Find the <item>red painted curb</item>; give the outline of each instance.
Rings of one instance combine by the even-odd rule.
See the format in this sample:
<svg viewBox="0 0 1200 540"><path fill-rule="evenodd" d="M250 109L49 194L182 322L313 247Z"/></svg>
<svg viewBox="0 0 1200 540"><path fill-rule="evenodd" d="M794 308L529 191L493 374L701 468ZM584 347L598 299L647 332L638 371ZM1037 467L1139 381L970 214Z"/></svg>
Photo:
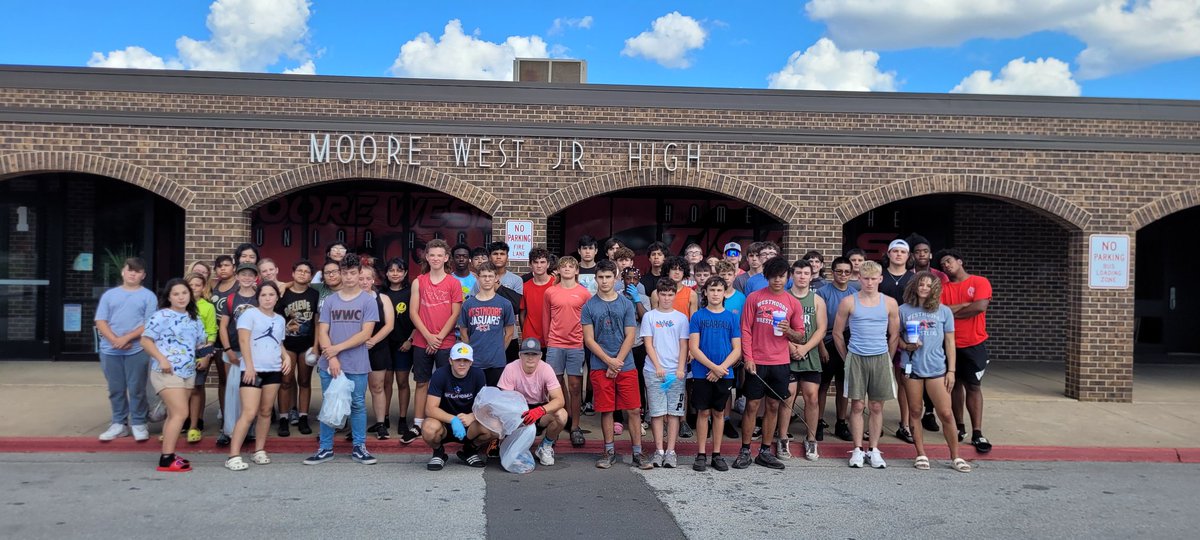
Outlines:
<svg viewBox="0 0 1200 540"><path fill-rule="evenodd" d="M980 454L970 445L961 445L960 456L969 460L1015 461L1200 463L1200 448L1075 447L1035 446L998 446L987 454ZM127 437L110 442L101 442L91 437L0 437L0 453L156 453L159 447L157 436L146 442L136 442ZM316 450L316 438L311 436L280 438L271 436L266 445L271 453L288 454L307 454ZM419 441L407 446L401 445L396 437L382 442L369 436L367 445L374 454L425 454L429 452L428 445ZM177 448L181 454L225 454L228 449L215 446L215 438L211 436L196 444L188 444L181 438ZM839 442L820 443L819 449L823 459L844 459L852 448L851 443ZM894 459L913 459L916 455L914 446L905 444L884 444L879 447L885 456ZM564 440L556 446L559 454L595 454L601 451L602 443L591 439L583 448L573 448ZM927 446L927 456L933 459L949 459L948 449L944 444ZM694 455L697 450L697 442L681 441L677 446L677 452L682 456ZM349 452L350 445L340 433L335 439L335 450ZM724 455L736 455L739 444L726 442L721 449ZM795 457L802 458L803 446L797 442L791 446ZM630 443L626 440L617 442L619 452L629 453ZM653 448L651 440L643 440L644 448ZM243 453L252 450L253 446L244 446ZM759 445L755 442L752 447L756 453Z"/></svg>

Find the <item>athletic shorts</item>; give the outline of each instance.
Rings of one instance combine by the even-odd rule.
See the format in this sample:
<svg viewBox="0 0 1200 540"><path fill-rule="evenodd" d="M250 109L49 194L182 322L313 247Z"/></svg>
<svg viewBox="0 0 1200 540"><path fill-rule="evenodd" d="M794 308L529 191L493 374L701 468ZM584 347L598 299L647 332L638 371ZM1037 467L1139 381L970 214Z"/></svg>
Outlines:
<svg viewBox="0 0 1200 540"><path fill-rule="evenodd" d="M195 377L183 378L174 374L165 374L154 370L150 370L149 381L156 394L165 389L181 388L192 389L195 385Z"/></svg>
<svg viewBox="0 0 1200 540"><path fill-rule="evenodd" d="M722 415L732 393L733 379L720 379L713 383L705 378L694 378L692 384L690 405L698 411L707 410L721 411Z"/></svg>
<svg viewBox="0 0 1200 540"><path fill-rule="evenodd" d="M896 388L893 371L889 354L883 354L865 357L849 352L847 355L843 396L853 400L886 401L896 399Z"/></svg>
<svg viewBox="0 0 1200 540"><path fill-rule="evenodd" d="M780 365L756 365L756 374L746 371L743 393L748 400L757 400L766 397L779 400L786 400L790 395L789 387L790 381L790 371L788 363Z"/></svg>
<svg viewBox="0 0 1200 540"><path fill-rule="evenodd" d="M501 367L497 368L483 368L482 371L484 372L487 386L497 387L502 374L505 368Z"/></svg>
<svg viewBox="0 0 1200 540"><path fill-rule="evenodd" d="M390 369L392 361L390 351L386 342L378 344L374 347L368 350L369 359L372 372L384 371Z"/></svg>
<svg viewBox="0 0 1200 540"><path fill-rule="evenodd" d="M986 341L974 346L961 348L956 348L956 381L968 385L979 386L989 362Z"/></svg>
<svg viewBox="0 0 1200 540"><path fill-rule="evenodd" d="M639 394L637 371L631 370L620 372L615 379L607 377L607 369L590 371L590 383L593 388L593 402L594 410L600 413L613 412L617 410L632 410L641 408L641 402Z"/></svg>
<svg viewBox="0 0 1200 540"><path fill-rule="evenodd" d="M845 367L844 359L839 354L832 340L824 342L830 359L823 366L821 384L828 385L835 377L844 381Z"/></svg>
<svg viewBox="0 0 1200 540"><path fill-rule="evenodd" d="M412 372L415 381L419 383L426 383L431 379L434 369L449 365L449 357L450 349L440 349L433 355L428 354L425 349L414 346L412 350L413 356L413 361Z"/></svg>
<svg viewBox="0 0 1200 540"><path fill-rule="evenodd" d="M793 382L817 384L821 383L823 376L823 372L815 371L790 371L790 380Z"/></svg>
<svg viewBox="0 0 1200 540"><path fill-rule="evenodd" d="M911 380L930 380L944 378L946 374L944 372L939 374L925 376L912 373L905 376Z"/></svg>
<svg viewBox="0 0 1200 540"><path fill-rule="evenodd" d="M284 338L283 345L285 350L294 353L302 359L304 353L314 345L314 336L290 336Z"/></svg>
<svg viewBox="0 0 1200 540"><path fill-rule="evenodd" d="M556 375L561 375L565 374L569 375L582 376L584 373L584 349L549 347L544 360L553 368Z"/></svg>
<svg viewBox="0 0 1200 540"><path fill-rule="evenodd" d="M239 377L239 387L261 388L267 385L278 385L282 383L282 373L279 371L271 371L269 372L256 372L256 378L255 382L249 384Z"/></svg>
<svg viewBox="0 0 1200 540"><path fill-rule="evenodd" d="M406 353L399 350L399 345L392 346L391 359L391 365L389 369L393 371L404 372L408 372L412 370L413 365L414 349L410 348Z"/></svg>
<svg viewBox="0 0 1200 540"><path fill-rule="evenodd" d="M684 395L685 379L678 379L664 392L661 387L663 380L652 372L644 372L647 388L646 397L648 414L652 418L667 415L682 417L685 413L684 402Z"/></svg>

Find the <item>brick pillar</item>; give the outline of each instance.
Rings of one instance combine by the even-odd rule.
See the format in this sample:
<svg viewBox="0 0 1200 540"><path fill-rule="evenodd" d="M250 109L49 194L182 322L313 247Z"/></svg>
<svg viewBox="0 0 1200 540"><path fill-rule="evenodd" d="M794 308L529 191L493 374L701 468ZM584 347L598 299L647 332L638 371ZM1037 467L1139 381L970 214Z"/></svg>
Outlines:
<svg viewBox="0 0 1200 540"><path fill-rule="evenodd" d="M212 261L217 255L226 254L232 255L233 250L239 243L250 241L250 213L230 204L225 200L213 201L197 198L185 211L185 261L189 264L195 260Z"/></svg>
<svg viewBox="0 0 1200 540"><path fill-rule="evenodd" d="M1090 234L1130 234L1131 256L1135 237L1131 230L1073 231L1070 236L1068 288L1068 321L1065 395L1084 401L1132 402L1133 364L1134 289L1091 289L1088 285L1088 255Z"/></svg>
<svg viewBox="0 0 1200 540"><path fill-rule="evenodd" d="M492 218L492 233L493 241L501 241L505 239L507 220L531 220L533 225L533 247L545 247L547 243L547 220L540 205L525 201L515 201L511 203L507 202L501 205ZM523 274L529 271L528 261L510 260L509 270L519 274Z"/></svg>
<svg viewBox="0 0 1200 540"><path fill-rule="evenodd" d="M784 253L789 261L797 260L810 250L818 250L824 258L826 269L824 273L828 274L833 259L842 254L843 224L836 213L830 212L828 207L810 199L799 201L799 206L788 226L788 230L785 239Z"/></svg>

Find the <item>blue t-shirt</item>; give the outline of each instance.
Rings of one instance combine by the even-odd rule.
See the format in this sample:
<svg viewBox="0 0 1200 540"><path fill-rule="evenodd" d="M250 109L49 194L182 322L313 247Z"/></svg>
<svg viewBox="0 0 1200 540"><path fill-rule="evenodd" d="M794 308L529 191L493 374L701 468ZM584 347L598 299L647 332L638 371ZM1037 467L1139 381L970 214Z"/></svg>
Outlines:
<svg viewBox="0 0 1200 540"><path fill-rule="evenodd" d="M319 320L320 324L328 324L330 342L334 345L344 342L361 331L365 322L378 322L380 318L377 301L368 294L361 292L349 301L343 300L339 294L335 293L326 298L321 306ZM370 374L369 352L365 343L342 352L337 355L343 371L349 374ZM328 370L328 361L323 355L318 364L320 369Z"/></svg>
<svg viewBox="0 0 1200 540"><path fill-rule="evenodd" d="M453 274L456 279L460 282L464 299L472 296L477 293L476 286L477 288L477 276L473 273L469 272L466 277L461 277L456 274Z"/></svg>
<svg viewBox="0 0 1200 540"><path fill-rule="evenodd" d="M452 415L472 413L475 399L478 394L486 385L486 379L483 370L473 365L462 379L454 377L452 366L444 366L435 370L429 382L428 395L440 398L439 408Z"/></svg>
<svg viewBox="0 0 1200 540"><path fill-rule="evenodd" d="M826 304L827 314L827 331L824 339L828 342L832 340L832 330L839 305L844 298L855 293L855 288L848 286L845 291L840 290L830 281L820 288L816 290L816 294L822 298Z"/></svg>
<svg viewBox="0 0 1200 540"><path fill-rule="evenodd" d="M732 296L725 298L723 305L727 311L731 312L740 320L746 299L746 295L739 291L735 290Z"/></svg>
<svg viewBox="0 0 1200 540"><path fill-rule="evenodd" d="M154 294L143 286L133 291L118 287L106 291L99 301L94 321L106 321L114 334L118 337L125 335L144 325L157 308L157 300ZM132 341L128 349L117 349L102 335L100 339L100 355L127 356L143 352L139 340Z"/></svg>
<svg viewBox="0 0 1200 540"><path fill-rule="evenodd" d="M498 295L486 301L479 300L476 296L465 299L457 325L466 328L469 342L474 351L474 361L473 366L481 369L502 368L507 364L505 353L507 345L504 341L505 328L516 325L511 302Z"/></svg>
<svg viewBox="0 0 1200 540"><path fill-rule="evenodd" d="M142 336L153 340L157 348L168 360L175 375L185 379L195 375L195 353L197 346L207 343L207 336L202 322L198 317L194 319L185 312L181 313L168 309L162 309L152 314L146 324ZM157 361L151 363L151 369L157 372L162 372Z"/></svg>
<svg viewBox="0 0 1200 540"><path fill-rule="evenodd" d="M715 364L721 364L732 351L732 340L741 337L740 318L727 309L719 313L715 313L706 308L699 310L693 314L689 325L690 333L699 335L699 348L709 360ZM692 359L690 367L691 377L697 379L708 377L709 369L698 361ZM729 380L735 377L731 368L724 378Z"/></svg>
<svg viewBox="0 0 1200 540"><path fill-rule="evenodd" d="M595 340L606 353L611 356L616 355L624 342L627 328L637 329L636 309L631 301L622 295L618 295L614 301L605 301L597 295L590 298L584 305L581 315L581 324L585 326L592 325ZM590 359L590 370L605 370L608 366L594 355L588 355ZM630 351L623 360L622 372L635 369L631 346Z"/></svg>
<svg viewBox="0 0 1200 540"><path fill-rule="evenodd" d="M762 273L758 273L748 279L743 289L744 295L748 297L752 292L769 287L769 283L766 277ZM785 290L791 289L793 285L791 278L788 278L785 286Z"/></svg>
<svg viewBox="0 0 1200 540"><path fill-rule="evenodd" d="M946 333L954 332L954 318L950 309L944 305L939 305L938 309L932 313L906 303L899 306L901 323L900 336L906 336L906 322L911 321L918 321L921 347L912 353L901 352L902 362L912 363L912 374L922 377L935 377L945 374L947 370L944 340Z"/></svg>

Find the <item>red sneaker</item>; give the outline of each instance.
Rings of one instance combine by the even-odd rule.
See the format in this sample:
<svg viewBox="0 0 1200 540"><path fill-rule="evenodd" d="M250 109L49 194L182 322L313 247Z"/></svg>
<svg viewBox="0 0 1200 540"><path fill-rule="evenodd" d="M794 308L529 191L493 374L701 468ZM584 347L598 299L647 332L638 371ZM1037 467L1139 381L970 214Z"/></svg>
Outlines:
<svg viewBox="0 0 1200 540"><path fill-rule="evenodd" d="M157 471L162 472L190 472L192 469L189 461L177 456L170 466L161 466L157 467Z"/></svg>

